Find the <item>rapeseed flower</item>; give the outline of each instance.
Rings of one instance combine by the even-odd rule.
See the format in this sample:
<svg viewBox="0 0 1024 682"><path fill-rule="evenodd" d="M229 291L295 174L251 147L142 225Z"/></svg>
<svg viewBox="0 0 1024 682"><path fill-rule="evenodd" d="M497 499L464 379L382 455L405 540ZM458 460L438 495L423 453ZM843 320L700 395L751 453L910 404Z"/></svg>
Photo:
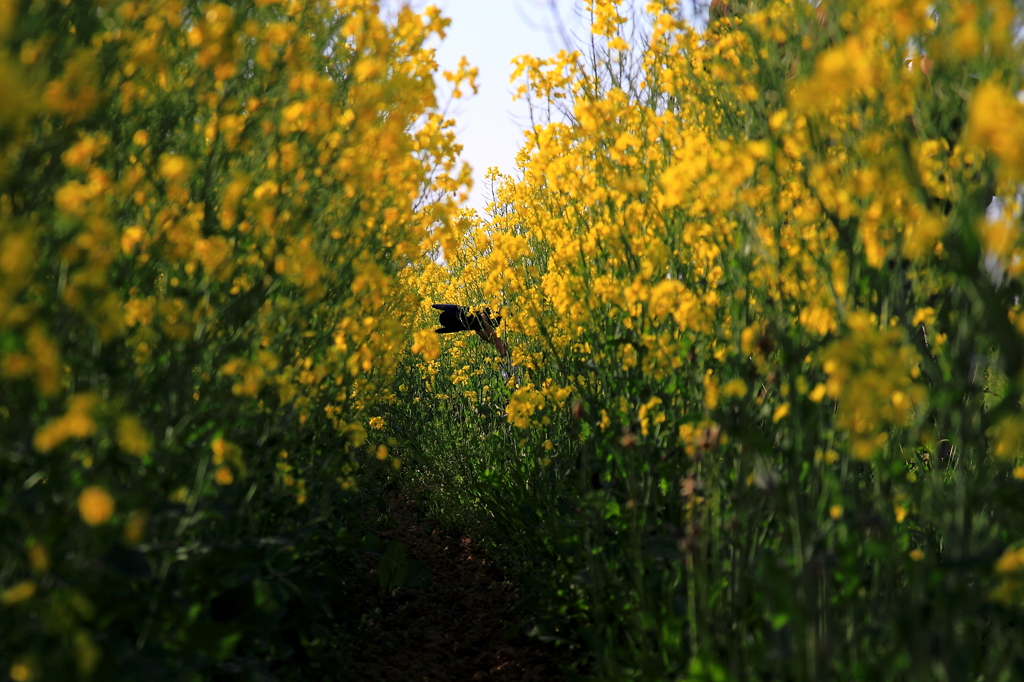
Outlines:
<svg viewBox="0 0 1024 682"><path fill-rule="evenodd" d="M85 487L78 496L77 505L80 517L89 526L99 526L108 522L113 516L116 505L114 499L104 487L97 485Z"/></svg>

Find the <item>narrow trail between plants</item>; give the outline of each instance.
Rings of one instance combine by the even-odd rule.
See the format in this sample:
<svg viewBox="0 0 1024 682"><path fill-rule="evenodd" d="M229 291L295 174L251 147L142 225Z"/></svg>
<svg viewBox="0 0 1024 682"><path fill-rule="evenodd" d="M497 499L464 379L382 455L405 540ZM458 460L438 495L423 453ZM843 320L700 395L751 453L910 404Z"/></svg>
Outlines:
<svg viewBox="0 0 1024 682"><path fill-rule="evenodd" d="M377 532L387 542L398 540L405 545L410 560L418 559L432 568L432 580L423 588L401 588L391 595L375 591L365 594L365 615L354 657L354 679L394 682L503 681L565 680L559 669L575 660L571 652L518 634L508 637L522 625L522 617L511 612L518 598L518 590L489 559L481 555L470 538L447 535L430 522L412 501L388 497L388 527Z"/></svg>

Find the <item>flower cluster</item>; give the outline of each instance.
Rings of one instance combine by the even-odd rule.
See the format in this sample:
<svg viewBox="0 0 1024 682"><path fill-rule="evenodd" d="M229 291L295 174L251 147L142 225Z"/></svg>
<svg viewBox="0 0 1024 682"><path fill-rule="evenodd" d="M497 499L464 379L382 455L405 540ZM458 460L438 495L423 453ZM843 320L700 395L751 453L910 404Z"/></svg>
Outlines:
<svg viewBox="0 0 1024 682"><path fill-rule="evenodd" d="M399 286L399 272L459 225L455 207L470 178L435 90L434 41L448 24L437 10L383 12L375 1L265 0L218 3L71 0L63 3L0 3L0 209L0 433L3 524L1 591L40 571L39 590L4 592L6 601L25 606L0 618L1 657L16 679L89 677L102 657L114 665L105 628L137 641L178 642L193 616L161 614L154 633L156 587L144 581L110 590L111 576L96 558L118 543L137 548L176 585L193 580L187 551L171 559L177 547L211 546L230 525L241 543L252 533L275 534L302 517L304 503L353 487L355 469L377 451L366 443L367 408L388 396L407 323L389 310L415 306L416 298ZM93 600L102 620L76 609L43 623L32 614L65 612L69 593ZM279 530L243 519L283 499L296 509L265 514ZM470 90L476 72L467 66L446 77L454 90ZM209 509L218 504L242 510L218 526ZM285 448L296 453L283 474L274 453ZM146 654L155 666L174 654L159 646ZM40 661L29 654L37 644L57 653ZM28 561L42 551L48 561Z"/></svg>
<svg viewBox="0 0 1024 682"><path fill-rule="evenodd" d="M637 645L598 655L609 678L653 669L665 677L704 677L672 666L668 660L704 661L711 651L800 641L801 656L778 644L779 665L723 662L732 678L842 678L867 659L914 660L921 670L956 664L925 653L901 631L876 639L864 634L864 608L911 619L935 633L943 616L912 615L890 600L931 592L917 566L952 566L1024 533L1006 500L1021 462L1022 333L1019 187L1024 137L1017 10L1008 0L764 2L714 1L709 26L698 31L685 20L682 3L664 0L639 6L613 0L591 0L586 6L593 24L585 49L516 59L513 79L535 116L514 175L492 174L494 201L444 258L416 264L406 283L440 300L500 308L514 373L489 376L506 418L493 439L533 456L511 460L496 452L480 465L479 479L509 481L485 508L500 507L515 489L533 507L550 495L544 551L558 552L568 594L586 594L586 627L605 627L609 651L628 639ZM466 412L445 413L444 437L488 447L472 411L487 384L468 386L466 369L495 363L464 340L432 340L417 334L418 378L449 400L466 399ZM982 619L993 574L988 564L950 609ZM787 594L764 609L769 623L736 623L758 594ZM1011 670L1010 660L973 658L972 670ZM836 651L852 652L869 639L873 649L837 662ZM745 632L734 637L701 630L719 614L721 632ZM986 630L1009 642L1010 620ZM445 482L465 476L460 461ZM964 519L986 518L983 532ZM561 403L543 387L566 392Z"/></svg>

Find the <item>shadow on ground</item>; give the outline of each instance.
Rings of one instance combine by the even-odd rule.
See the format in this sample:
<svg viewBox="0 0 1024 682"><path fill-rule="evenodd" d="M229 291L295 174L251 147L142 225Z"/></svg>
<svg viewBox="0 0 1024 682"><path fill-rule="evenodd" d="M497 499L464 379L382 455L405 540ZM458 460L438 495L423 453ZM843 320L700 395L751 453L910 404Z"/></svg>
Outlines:
<svg viewBox="0 0 1024 682"><path fill-rule="evenodd" d="M387 500L388 528L378 531L384 542L400 541L406 547L410 561L417 560L428 565L433 575L426 586L388 591L368 590L362 596L364 617L354 650L354 679L393 682L503 681L517 682L565 680L561 670L567 669L579 657L567 648L543 643L520 634L524 627L523 617L512 612L519 593L490 560L480 554L469 537L449 536L433 526L412 501L391 496Z"/></svg>

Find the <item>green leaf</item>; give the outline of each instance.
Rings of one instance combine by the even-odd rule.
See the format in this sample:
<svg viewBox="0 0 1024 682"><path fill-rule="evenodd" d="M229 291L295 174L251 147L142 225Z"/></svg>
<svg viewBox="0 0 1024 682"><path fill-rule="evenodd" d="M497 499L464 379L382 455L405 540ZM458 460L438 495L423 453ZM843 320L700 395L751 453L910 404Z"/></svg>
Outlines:
<svg viewBox="0 0 1024 682"><path fill-rule="evenodd" d="M378 568L378 576L381 588L385 590L394 589L404 584L408 570L407 552L404 546L400 541L396 540L390 543L381 558Z"/></svg>
<svg viewBox="0 0 1024 682"><path fill-rule="evenodd" d="M369 533L362 539L362 550L373 553L380 553L383 547L383 542L375 533Z"/></svg>
<svg viewBox="0 0 1024 682"><path fill-rule="evenodd" d="M233 655L235 648L242 636L242 632L233 632L221 638L216 656L217 659L222 661Z"/></svg>
<svg viewBox="0 0 1024 682"><path fill-rule="evenodd" d="M772 629L776 631L780 630L787 625L790 620L790 616L784 613L772 615L769 619Z"/></svg>
<svg viewBox="0 0 1024 682"><path fill-rule="evenodd" d="M271 603L273 596L271 586L265 581L257 579L253 581L254 603L256 607L261 608Z"/></svg>

